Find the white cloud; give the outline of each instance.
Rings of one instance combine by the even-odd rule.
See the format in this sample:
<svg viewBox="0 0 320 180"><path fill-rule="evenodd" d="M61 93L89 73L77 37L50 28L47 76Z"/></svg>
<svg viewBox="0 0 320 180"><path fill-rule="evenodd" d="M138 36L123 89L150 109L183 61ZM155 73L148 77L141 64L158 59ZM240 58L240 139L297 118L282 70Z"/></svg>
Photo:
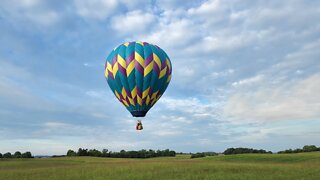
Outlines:
<svg viewBox="0 0 320 180"><path fill-rule="evenodd" d="M85 93L85 94L91 97L96 98L105 98L107 99L109 97L106 89L105 91L99 90L101 91L94 90L90 90L86 92Z"/></svg>
<svg viewBox="0 0 320 180"><path fill-rule="evenodd" d="M217 111L218 107L218 105L214 103L209 103L211 102L205 103L201 102L198 98L186 98L182 99L170 97L162 97L160 101L157 103L161 104L163 109L168 111L168 110L173 112L176 114L183 114L183 116L179 116L179 118L176 117L176 122L178 118L180 121L184 121L185 123L190 122L189 120L195 121L196 120L200 120L198 121L204 120L215 121L219 114Z"/></svg>
<svg viewBox="0 0 320 180"><path fill-rule="evenodd" d="M236 82L233 82L232 84L233 86L246 85L252 84L260 81L263 80L264 76L262 75L258 75L256 76L240 80Z"/></svg>
<svg viewBox="0 0 320 180"><path fill-rule="evenodd" d="M220 1L218 0L210 0L208 1L207 1L200 5L199 7L193 8L188 9L188 13L191 15L210 15L215 12L215 11L219 9L220 5Z"/></svg>
<svg viewBox="0 0 320 180"><path fill-rule="evenodd" d="M46 122L42 125L46 128L62 128L70 126L70 124L63 123L61 122L52 121L50 122Z"/></svg>
<svg viewBox="0 0 320 180"><path fill-rule="evenodd" d="M149 42L159 45L161 48L166 49L179 49L186 46L198 37L197 32L194 25L190 20L184 19L179 20L170 22L164 22L167 20L161 19L161 21L155 29L155 30L150 32L149 34L143 35L138 36L138 39L144 39ZM186 53L178 50L176 54L181 53L181 54Z"/></svg>
<svg viewBox="0 0 320 180"><path fill-rule="evenodd" d="M18 19L22 22L26 22L27 19L27 21L40 26L43 27L50 27L60 21L60 16L58 12L57 12L53 9L49 8L45 2L37 0L24 0L20 1L18 0L14 0L12 1L6 1L2 2L3 4L3 9L5 9L5 12L8 13L10 18L13 18Z"/></svg>
<svg viewBox="0 0 320 180"><path fill-rule="evenodd" d="M224 108L224 115L228 118L230 118L236 121L261 121L284 120L314 119L320 119L320 113L320 75L316 74L302 80L298 80L293 82L285 83L276 87L270 86L267 84L261 86L255 91L247 90L236 92L228 99Z"/></svg>
<svg viewBox="0 0 320 180"><path fill-rule="evenodd" d="M114 12L115 12L118 4L119 3L115 0L74 0L74 2L77 14L84 18L95 19L103 20L104 19L108 17Z"/></svg>
<svg viewBox="0 0 320 180"><path fill-rule="evenodd" d="M135 35L144 33L147 29L152 29L157 20L155 16L151 13L145 12L139 11L141 10L137 10L135 11L131 11L123 15L114 16L112 19L112 27L117 33L126 34L135 34Z"/></svg>

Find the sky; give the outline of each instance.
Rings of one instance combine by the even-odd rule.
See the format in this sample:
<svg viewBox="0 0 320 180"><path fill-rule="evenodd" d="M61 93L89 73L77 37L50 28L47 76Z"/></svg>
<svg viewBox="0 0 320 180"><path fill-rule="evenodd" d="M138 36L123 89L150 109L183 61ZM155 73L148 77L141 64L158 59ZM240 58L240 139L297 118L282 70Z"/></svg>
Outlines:
<svg viewBox="0 0 320 180"><path fill-rule="evenodd" d="M197 152L210 151L221 152L230 147L246 147L276 151L291 148L299 148L307 144L320 145L320 2L308 0L267 1L229 0L186 1L182 0L118 0L68 0L64 1L44 0L1 0L0 5L0 152L30 151L36 155L65 154L69 148L76 150L80 147L112 150L171 149L180 152ZM136 121L111 92L104 76L104 65L107 55L117 46L128 41L143 41L157 45L166 51L171 60L173 69L171 83L162 97L143 119L144 130L137 132L135 128Z"/></svg>

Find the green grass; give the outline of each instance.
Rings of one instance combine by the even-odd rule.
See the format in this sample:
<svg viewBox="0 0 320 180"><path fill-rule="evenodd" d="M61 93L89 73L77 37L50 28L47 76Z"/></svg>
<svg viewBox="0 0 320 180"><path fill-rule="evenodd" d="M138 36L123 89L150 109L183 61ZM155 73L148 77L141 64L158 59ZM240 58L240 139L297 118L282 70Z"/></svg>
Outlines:
<svg viewBox="0 0 320 180"><path fill-rule="evenodd" d="M69 157L41 159L0 159L0 179L8 180L13 179L17 179L21 180L26 179L55 179L57 180L64 179L156 179L223 179L304 179L320 179L320 152L317 153L281 154L248 154L221 156L216 156L194 159L190 159L190 156L182 155L175 157L167 157L147 159L128 159L106 158L84 157Z"/></svg>

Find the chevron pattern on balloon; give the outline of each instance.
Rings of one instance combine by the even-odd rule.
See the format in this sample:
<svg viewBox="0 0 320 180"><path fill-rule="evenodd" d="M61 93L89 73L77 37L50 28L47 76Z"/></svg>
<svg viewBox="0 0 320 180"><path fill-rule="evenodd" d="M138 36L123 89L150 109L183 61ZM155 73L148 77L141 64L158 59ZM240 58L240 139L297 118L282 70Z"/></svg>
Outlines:
<svg viewBox="0 0 320 180"><path fill-rule="evenodd" d="M172 67L171 62L167 54L162 49L155 45L144 42L127 42L117 47L111 52L107 58L105 66L105 76L112 91L118 99L133 115L138 111L145 115L150 108L157 102L166 89L171 79Z"/></svg>

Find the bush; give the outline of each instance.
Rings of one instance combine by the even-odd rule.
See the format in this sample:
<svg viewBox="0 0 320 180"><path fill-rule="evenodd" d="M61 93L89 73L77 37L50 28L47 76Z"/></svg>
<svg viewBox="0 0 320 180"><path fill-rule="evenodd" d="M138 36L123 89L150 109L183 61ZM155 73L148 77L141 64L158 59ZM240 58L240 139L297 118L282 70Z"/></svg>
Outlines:
<svg viewBox="0 0 320 180"><path fill-rule="evenodd" d="M263 154L267 153L272 154L272 152L271 151L267 151L262 149L259 150L250 148L243 148L239 147L241 148L229 148L225 150L223 154L228 155L233 154L237 154L252 153L263 153Z"/></svg>
<svg viewBox="0 0 320 180"><path fill-rule="evenodd" d="M205 157L205 153L195 153L197 154L193 154L192 153L191 158L198 158Z"/></svg>
<svg viewBox="0 0 320 180"><path fill-rule="evenodd" d="M304 151L302 152L311 152L316 151L319 149L314 145L305 145L302 150Z"/></svg>
<svg viewBox="0 0 320 180"><path fill-rule="evenodd" d="M279 151L278 154L287 153L296 153L305 152L309 152L320 151L320 147L317 148L315 145L306 145L301 149L298 148L293 150L292 149L282 150L284 151Z"/></svg>
<svg viewBox="0 0 320 180"><path fill-rule="evenodd" d="M160 150L155 151L150 149L148 150L143 149L138 151L129 151L121 150L120 152L116 152L108 151L108 149L103 149L102 152L98 150L94 149L89 149L91 150L79 148L77 153L72 150L68 150L67 155L68 156L87 156L102 157L106 157L125 158L147 158L165 156L175 156L176 154L176 152L175 151L171 151L168 149L162 151Z"/></svg>
<svg viewBox="0 0 320 180"><path fill-rule="evenodd" d="M67 155L68 156L76 156L78 154L76 152L72 150L68 150Z"/></svg>
<svg viewBox="0 0 320 180"><path fill-rule="evenodd" d="M6 152L8 153L3 154L3 158L12 158L12 154L10 152Z"/></svg>
<svg viewBox="0 0 320 180"><path fill-rule="evenodd" d="M16 151L13 156L15 158L21 158L22 154L20 153L22 152Z"/></svg>
<svg viewBox="0 0 320 180"><path fill-rule="evenodd" d="M99 151L95 149L92 149L88 151L88 156L101 157L102 153Z"/></svg>
<svg viewBox="0 0 320 180"><path fill-rule="evenodd" d="M88 156L88 150L86 149L79 148L77 154L77 156Z"/></svg>
<svg viewBox="0 0 320 180"><path fill-rule="evenodd" d="M26 152L22 154L21 157L24 158L33 158L31 152Z"/></svg>

